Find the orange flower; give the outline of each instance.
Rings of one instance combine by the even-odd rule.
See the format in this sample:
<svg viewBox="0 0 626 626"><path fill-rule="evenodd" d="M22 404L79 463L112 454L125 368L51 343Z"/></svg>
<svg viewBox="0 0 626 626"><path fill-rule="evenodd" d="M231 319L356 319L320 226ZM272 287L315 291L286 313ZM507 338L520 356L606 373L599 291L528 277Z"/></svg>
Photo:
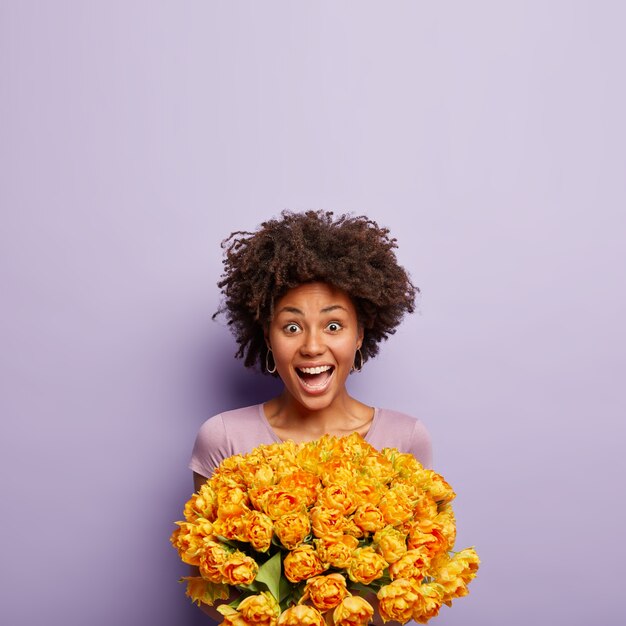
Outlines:
<svg viewBox="0 0 626 626"><path fill-rule="evenodd" d="M315 506L310 511L311 524L314 535L319 538L326 537L339 537L343 535L346 524L346 520L341 511L334 509L330 509L320 506Z"/></svg>
<svg viewBox="0 0 626 626"><path fill-rule="evenodd" d="M184 522L177 522L179 528L174 531L170 537L170 541L177 550L182 561L188 564L198 566L200 563L200 556L203 546L205 535L200 532L201 529L194 523Z"/></svg>
<svg viewBox="0 0 626 626"><path fill-rule="evenodd" d="M184 577L182 580L186 581L187 585L186 590L186 596L188 597L199 606L202 604L213 605L215 600L222 599L226 600L229 596L229 590L227 585L214 584L200 577Z"/></svg>
<svg viewBox="0 0 626 626"><path fill-rule="evenodd" d="M445 479L439 474L431 470L426 470L429 479L426 488L429 492L430 496L439 504L446 504L452 501L455 497L455 493Z"/></svg>
<svg viewBox="0 0 626 626"><path fill-rule="evenodd" d="M198 565L203 578L215 583L222 583L224 580L220 568L229 558L231 551L225 548L223 544L212 540L205 540L201 551Z"/></svg>
<svg viewBox="0 0 626 626"><path fill-rule="evenodd" d="M299 582L320 574L325 570L325 568L311 544L304 544L294 549L285 556L283 563L284 574L288 580L294 583Z"/></svg>
<svg viewBox="0 0 626 626"><path fill-rule="evenodd" d="M275 481L275 476L272 467L265 463L263 459L258 457L250 458L247 462L241 464L239 470L243 480L248 487L257 486L271 486Z"/></svg>
<svg viewBox="0 0 626 626"><path fill-rule="evenodd" d="M284 546L290 550L302 544L306 537L310 534L311 530L310 524L308 516L305 512L295 512L283 516L277 519L274 523L274 529L278 538Z"/></svg>
<svg viewBox="0 0 626 626"><path fill-rule="evenodd" d="M350 488L358 504L363 504L368 503L374 506L377 506L383 495L387 490L386 486L373 479L368 479L360 477L350 483Z"/></svg>
<svg viewBox="0 0 626 626"><path fill-rule="evenodd" d="M250 557L239 551L236 551L229 555L226 561L220 565L219 570L223 577L225 582L231 585L246 585L251 584L254 580L258 571L258 564Z"/></svg>
<svg viewBox="0 0 626 626"><path fill-rule="evenodd" d="M369 503L366 503L358 507L352 519L352 520L360 530L366 533L373 533L385 527L385 519L381 510L376 506Z"/></svg>
<svg viewBox="0 0 626 626"><path fill-rule="evenodd" d="M368 547L359 548L354 551L348 567L348 575L353 582L358 582L368 585L374 580L381 577L388 564L383 557L376 553L373 548L368 546Z"/></svg>
<svg viewBox="0 0 626 626"><path fill-rule="evenodd" d="M289 491L277 486L272 488L268 493L265 503L265 511L274 521L281 517L289 513L300 511L304 508L304 503L299 496Z"/></svg>
<svg viewBox="0 0 626 626"><path fill-rule="evenodd" d="M428 620L437 615L442 605L444 597L444 591L442 585L435 583L424 583L416 587L419 595L419 598L414 607L413 615L413 619L420 623L426 623Z"/></svg>
<svg viewBox="0 0 626 626"><path fill-rule="evenodd" d="M347 596L335 609L332 616L334 626L367 626L373 616L374 612L372 605L360 596Z"/></svg>
<svg viewBox="0 0 626 626"><path fill-rule="evenodd" d="M278 626L326 626L324 618L319 612L318 610L313 607L305 605L296 605L285 610L280 616L278 622Z"/></svg>
<svg viewBox="0 0 626 626"><path fill-rule="evenodd" d="M349 535L344 535L341 537L327 537L314 540L319 558L327 566L344 569L348 567L353 552L358 546L358 539Z"/></svg>
<svg viewBox="0 0 626 626"><path fill-rule="evenodd" d="M447 541L450 548L454 546L456 538L456 532L455 517L451 505L444 505L436 516L433 521L440 527L443 534Z"/></svg>
<svg viewBox="0 0 626 626"><path fill-rule="evenodd" d="M217 611L221 613L224 617L223 621L222 621L220 626L251 626L243 617L240 612L225 604L224 604L217 607Z"/></svg>
<svg viewBox="0 0 626 626"><path fill-rule="evenodd" d="M348 594L345 577L337 573L324 576L319 576L309 579L306 584L303 595L300 602L304 602L310 599L314 606L322 612L336 607Z"/></svg>
<svg viewBox="0 0 626 626"><path fill-rule="evenodd" d="M213 526L214 533L227 539L243 541L247 540L246 523L246 519L249 509L241 504L235 503L226 503L219 506L218 511L218 517Z"/></svg>
<svg viewBox="0 0 626 626"><path fill-rule="evenodd" d="M398 579L393 581L388 585L382 587L378 592L377 597L379 601L379 612L384 621L396 621L403 624L410 620L413 616L414 606L421 598L417 592L415 583L407 579Z"/></svg>
<svg viewBox="0 0 626 626"><path fill-rule="evenodd" d="M199 518L205 518L210 521L214 521L216 514L217 496L208 483L203 484L198 492L193 494L184 507L184 515L186 520L190 522L196 521Z"/></svg>
<svg viewBox="0 0 626 626"><path fill-rule="evenodd" d="M250 502L245 487L230 481L228 484L223 484L217 491L218 513L225 505L238 505L245 507Z"/></svg>
<svg viewBox="0 0 626 626"><path fill-rule="evenodd" d="M257 487L252 487L248 492L249 499L253 508L259 511L266 511L266 506L269 495L273 490L273 486L259 486Z"/></svg>
<svg viewBox="0 0 626 626"><path fill-rule="evenodd" d="M394 526L397 526L413 517L413 502L407 496L403 489L392 487L383 497L379 505L379 507L384 517L386 524Z"/></svg>
<svg viewBox="0 0 626 626"><path fill-rule="evenodd" d="M324 488L318 498L317 503L323 507L330 509L340 510L343 515L348 515L354 512L357 506L357 503L353 495L347 486L340 484L330 484Z"/></svg>
<svg viewBox="0 0 626 626"><path fill-rule="evenodd" d="M350 460L339 458L332 458L332 459L321 462L318 468L318 472L324 485L337 484L347 484L352 481L356 472L356 468Z"/></svg>
<svg viewBox="0 0 626 626"><path fill-rule="evenodd" d="M254 624L260 626L276 626L280 612L280 608L278 603L271 593L263 592L261 594L247 597L239 603L237 610L246 621L246 623Z"/></svg>
<svg viewBox="0 0 626 626"><path fill-rule="evenodd" d="M436 502L428 493L422 493L417 499L414 509L414 517L417 519L436 519L438 512L438 507Z"/></svg>
<svg viewBox="0 0 626 626"><path fill-rule="evenodd" d="M254 510L249 512L245 519L245 532L247 540L256 551L262 552L266 552L271 545L274 528L271 518L262 512Z"/></svg>
<svg viewBox="0 0 626 626"><path fill-rule="evenodd" d="M458 552L453 556L452 561L460 566L460 570L459 574L467 584L474 579L479 568L480 560L474 548L467 548Z"/></svg>
<svg viewBox="0 0 626 626"><path fill-rule="evenodd" d="M401 558L389 566L389 572L392 580L403 578L417 580L422 578L426 569L430 561L427 554L418 549L413 549L407 551Z"/></svg>
<svg viewBox="0 0 626 626"><path fill-rule="evenodd" d="M440 527L429 520L423 520L412 525L409 531L407 542L408 549L420 549L427 554L429 558L433 558L438 554L445 552L448 548L448 542Z"/></svg>
<svg viewBox="0 0 626 626"><path fill-rule="evenodd" d="M280 484L282 488L295 494L303 501L305 506L309 507L314 504L321 488L320 478L312 472L303 470L297 470L282 478Z"/></svg>
<svg viewBox="0 0 626 626"><path fill-rule="evenodd" d="M400 559L407 551L407 543L405 534L390 526L388 526L374 534L374 543L376 551L389 563L393 563Z"/></svg>
<svg viewBox="0 0 626 626"><path fill-rule="evenodd" d="M372 449L372 453L361 460L360 469L364 473L371 478L381 483L389 483L395 475L395 471L391 462L381 454Z"/></svg>

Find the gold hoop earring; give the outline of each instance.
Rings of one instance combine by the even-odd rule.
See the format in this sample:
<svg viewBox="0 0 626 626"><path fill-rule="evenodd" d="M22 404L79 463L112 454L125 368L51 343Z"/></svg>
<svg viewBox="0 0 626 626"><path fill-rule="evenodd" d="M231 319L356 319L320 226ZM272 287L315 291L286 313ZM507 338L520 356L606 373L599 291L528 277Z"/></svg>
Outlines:
<svg viewBox="0 0 626 626"><path fill-rule="evenodd" d="M358 348L355 354L355 357L354 362L352 366L352 371L359 372L362 370L363 364L364 362L362 353L360 348ZM357 363L357 354L359 358L359 363L357 368L356 361Z"/></svg>
<svg viewBox="0 0 626 626"><path fill-rule="evenodd" d="M275 373L277 368L276 367L275 360L274 363L273 368L270 368L269 362L269 358L272 353L272 349L267 349L265 361L266 371L270 374L271 374ZM274 360L273 358L272 356L272 360Z"/></svg>

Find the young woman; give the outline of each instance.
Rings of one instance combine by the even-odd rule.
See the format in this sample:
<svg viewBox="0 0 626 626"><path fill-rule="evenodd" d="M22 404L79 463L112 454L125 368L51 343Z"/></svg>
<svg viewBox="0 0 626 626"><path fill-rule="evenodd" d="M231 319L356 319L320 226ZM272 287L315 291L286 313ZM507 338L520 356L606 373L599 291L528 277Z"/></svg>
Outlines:
<svg viewBox="0 0 626 626"><path fill-rule="evenodd" d="M224 313L240 347L236 355L244 359L244 365L281 378L284 392L262 404L224 412L208 419L199 430L190 463L196 491L222 460L234 454L246 454L259 445L288 440L303 442L314 440L326 433L341 436L357 432L376 448L393 447L412 454L427 468L431 463L431 444L427 430L418 419L393 410L368 406L350 395L345 386L349 374L360 371L366 362L378 353L379 343L393 333L405 314L413 311L416 291L406 271L398 264L394 251L396 242L385 229L366 217L336 216L331 212L311 211L303 213L283 212L279 218L264 222L256 232L234 232L225 242L224 274L219 284L224 300L216 315ZM207 607L206 612L219 620L219 614Z"/></svg>

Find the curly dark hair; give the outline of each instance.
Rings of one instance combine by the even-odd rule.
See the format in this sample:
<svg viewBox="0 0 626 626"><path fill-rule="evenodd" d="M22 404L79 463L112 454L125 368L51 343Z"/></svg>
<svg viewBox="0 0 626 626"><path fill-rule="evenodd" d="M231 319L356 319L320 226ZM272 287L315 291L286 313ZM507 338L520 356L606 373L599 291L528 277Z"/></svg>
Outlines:
<svg viewBox="0 0 626 626"><path fill-rule="evenodd" d="M280 218L263 222L256 232L236 231L221 243L225 250L224 271L218 284L224 299L214 317L224 314L239 345L236 357L243 358L246 368L258 364L261 372L268 352L264 336L265 325L272 319L274 303L289 290L304 283L316 281L327 283L346 292L354 303L358 319L364 330L364 338L361 348L363 361L378 354L378 343L393 333L405 314L413 312L418 289L413 285L407 272L398 264L394 250L397 246L396 239L389 236L389 231L365 216L336 215L331 211L311 210L301 213L282 211Z"/></svg>

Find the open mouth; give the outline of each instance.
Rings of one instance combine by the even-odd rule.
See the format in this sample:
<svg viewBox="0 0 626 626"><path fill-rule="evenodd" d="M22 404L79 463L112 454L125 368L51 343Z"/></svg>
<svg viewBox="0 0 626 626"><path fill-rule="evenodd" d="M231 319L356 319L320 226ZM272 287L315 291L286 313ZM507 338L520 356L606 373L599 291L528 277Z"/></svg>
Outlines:
<svg viewBox="0 0 626 626"><path fill-rule="evenodd" d="M296 368L296 372L303 385L311 390L321 390L327 385L334 371L334 367L330 365L322 365L324 366L308 367L300 367Z"/></svg>

